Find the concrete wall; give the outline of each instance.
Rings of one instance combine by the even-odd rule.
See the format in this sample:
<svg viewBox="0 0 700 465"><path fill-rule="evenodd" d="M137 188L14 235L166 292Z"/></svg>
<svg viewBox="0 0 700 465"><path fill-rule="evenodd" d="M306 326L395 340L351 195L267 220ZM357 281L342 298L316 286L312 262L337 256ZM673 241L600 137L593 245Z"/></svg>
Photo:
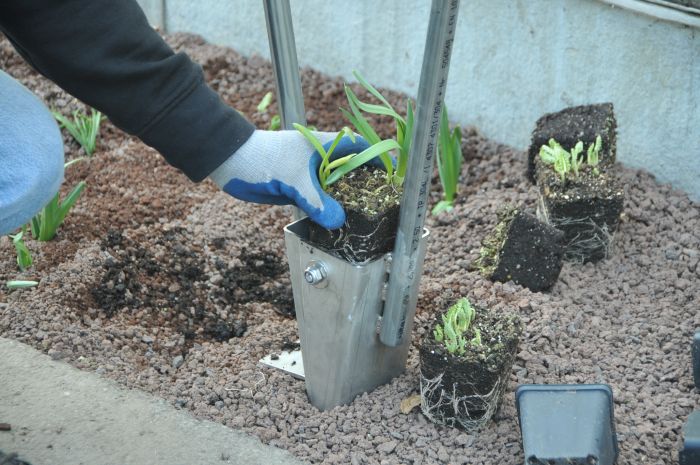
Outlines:
<svg viewBox="0 0 700 465"><path fill-rule="evenodd" d="M614 102L618 121L618 158L627 165L646 168L662 180L690 192L692 197L700 201L700 30L613 7L597 0L462 0L446 101L453 121L477 126L489 137L525 149L536 120L540 115L572 105L608 101ZM292 4L299 62L332 75L351 76L351 69L359 69L372 83L416 95L430 4L429 0L353 0L296 0ZM262 1L238 0L232 2L167 0L163 20L168 31L194 31L214 43L231 46L242 53L269 56ZM152 5L163 0L142 0Z"/></svg>

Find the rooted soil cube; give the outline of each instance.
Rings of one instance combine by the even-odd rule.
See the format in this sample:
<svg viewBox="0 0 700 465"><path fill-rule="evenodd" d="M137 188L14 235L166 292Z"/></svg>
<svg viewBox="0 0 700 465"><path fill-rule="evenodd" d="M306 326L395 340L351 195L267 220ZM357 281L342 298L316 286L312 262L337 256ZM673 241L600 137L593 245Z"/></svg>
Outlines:
<svg viewBox="0 0 700 465"><path fill-rule="evenodd" d="M470 343L465 354L448 353L443 343L436 342L434 336L435 326L442 321L438 319L427 334L419 350L421 377L421 408L425 416L436 423L454 427L459 427L468 431L476 431L486 424L497 409L508 382L518 348L522 327L518 316L509 313L497 314L482 308L476 308L476 314L469 330L463 337L471 341L475 334L475 330L479 331L481 342L477 344Z"/></svg>
<svg viewBox="0 0 700 465"><path fill-rule="evenodd" d="M608 257L614 234L618 226L624 203L624 192L617 178L609 172L597 172L587 166L578 177L562 182L552 170L538 172L539 198L537 213L539 218L564 232L565 237L566 251L564 256L566 260L581 262L596 261Z"/></svg>
<svg viewBox="0 0 700 465"><path fill-rule="evenodd" d="M510 280L534 291L546 290L554 285L561 271L565 245L563 232L539 220L534 216L511 207L506 207L499 212L499 222L495 230L484 239L480 255L475 264L477 269L488 278L497 281L506 282Z"/></svg>
<svg viewBox="0 0 700 465"><path fill-rule="evenodd" d="M561 111L544 115L537 122L533 132L528 154L528 177L533 183L536 179L536 173L540 164L538 155L542 145L547 145L552 137L566 150L570 150L578 141L582 141L586 147L595 142L597 136L600 135L602 140L602 149L600 153L600 163L603 168L614 164L616 156L616 122L612 103L603 103L565 108Z"/></svg>
<svg viewBox="0 0 700 465"><path fill-rule="evenodd" d="M361 264L371 261L393 250L399 222L400 204L400 191L386 182L384 172L376 169L362 168L350 173L331 186L330 194L342 204L346 213L346 222L340 229L328 230L314 223L309 224L309 241L314 245L350 263Z"/></svg>

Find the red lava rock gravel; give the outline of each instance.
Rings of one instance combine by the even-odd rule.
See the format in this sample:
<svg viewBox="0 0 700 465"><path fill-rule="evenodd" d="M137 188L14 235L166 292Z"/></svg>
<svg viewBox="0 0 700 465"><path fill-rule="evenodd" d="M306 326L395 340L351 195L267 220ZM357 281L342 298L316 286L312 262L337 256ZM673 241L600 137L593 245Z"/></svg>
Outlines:
<svg viewBox="0 0 700 465"><path fill-rule="evenodd" d="M40 279L38 288L10 293L0 288L0 335L28 343L59 359L132 387L151 392L196 415L243 430L315 464L515 464L523 461L513 393L518 383L608 383L613 387L621 464L658 464L675 462L681 442L681 428L689 413L700 405L700 395L692 385L690 346L694 329L700 325L698 275L700 271L700 206L645 172L622 168L626 193L625 214L611 259L593 265L566 264L551 293L532 293L516 285L493 283L468 270L484 235L495 225L497 207L508 201L534 209L537 189L526 180L526 154L482 138L475 129L466 129L462 190L454 212L427 221L432 231L418 305L414 343L404 375L345 406L321 413L307 402L302 382L256 365L259 359L297 337L295 320L279 313L290 313L291 293L281 229L291 219L288 209L241 203L218 191L209 181L195 186L163 162L155 152L105 122L95 157L68 169L66 188L85 178L89 186L53 243L27 242L37 261L33 270L17 274L13 248L8 238L0 239L0 283L21 276ZM526 328L501 410L478 436L430 424L416 409L407 415L399 413L400 401L418 391L417 345L434 315L462 294L481 306L513 309L519 313ZM229 49L209 45L196 36L177 34L166 39L203 65L208 81L221 95L260 127L266 127L270 116L256 113L255 105L274 85L270 63L258 57L246 58ZM307 69L303 74L308 122L324 130L346 125L336 108L345 101L341 81ZM64 113L83 106L29 68L4 40L0 44L0 66ZM78 146L66 136L67 158L81 155ZM403 96L388 92L389 99L403 109ZM384 123L381 130L388 136L392 128Z"/></svg>

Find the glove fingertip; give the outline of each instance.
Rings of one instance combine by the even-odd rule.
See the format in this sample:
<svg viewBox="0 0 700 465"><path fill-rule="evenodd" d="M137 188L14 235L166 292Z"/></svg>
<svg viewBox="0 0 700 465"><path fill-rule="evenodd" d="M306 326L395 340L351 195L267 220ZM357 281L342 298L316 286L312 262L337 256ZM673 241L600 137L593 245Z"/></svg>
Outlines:
<svg viewBox="0 0 700 465"><path fill-rule="evenodd" d="M313 221L325 228L331 230L337 229L343 226L346 219L346 215L344 210L338 202L329 196L323 201L323 208L310 213L309 216Z"/></svg>

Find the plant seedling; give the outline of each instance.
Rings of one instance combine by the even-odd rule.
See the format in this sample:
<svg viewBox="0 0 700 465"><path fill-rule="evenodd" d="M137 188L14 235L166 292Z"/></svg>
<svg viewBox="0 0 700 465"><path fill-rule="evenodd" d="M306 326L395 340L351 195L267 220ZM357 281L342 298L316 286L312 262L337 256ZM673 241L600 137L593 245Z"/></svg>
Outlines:
<svg viewBox="0 0 700 465"><path fill-rule="evenodd" d="M19 280L15 280L6 282L6 287L11 290L18 289L28 288L37 286L39 284L37 281Z"/></svg>
<svg viewBox="0 0 700 465"><path fill-rule="evenodd" d="M595 174L600 174L597 167L599 163L599 156L602 146L602 139L599 134L596 138L595 143L590 145L587 152L587 164L593 168Z"/></svg>
<svg viewBox="0 0 700 465"><path fill-rule="evenodd" d="M584 145L582 141L578 141L570 151L565 150L555 139L550 139L547 145L541 146L539 155L542 161L547 165L551 165L560 178L563 184L569 176L569 178L577 178L584 164L584 157L581 155L584 149ZM595 142L589 146L587 151L586 164L592 167L595 174L598 174L597 166L599 162L599 154L601 150L602 142L602 138L597 136Z"/></svg>
<svg viewBox="0 0 700 465"><path fill-rule="evenodd" d="M380 158L385 168L387 175L387 182L397 187L402 185L406 173L408 157L413 130L414 120L413 108L411 102L407 101L406 119L399 115L384 97L356 71L352 71L354 76L367 91L381 102L381 104L372 104L360 101L356 95L349 86L345 84L345 90L350 110L340 108L343 114L363 137L372 145L378 144L381 140L362 113L363 112L371 114L389 116L394 119L396 126L396 141L398 145L396 167L394 167L393 161L388 151L381 154Z"/></svg>
<svg viewBox="0 0 700 465"><path fill-rule="evenodd" d="M260 113L266 113L270 104L272 100L273 93L268 91L259 103L256 110ZM267 130L279 130L281 126L281 120L280 115L276 114L271 117L269 126Z"/></svg>
<svg viewBox="0 0 700 465"><path fill-rule="evenodd" d="M270 104L273 96L272 92L267 92L263 98L262 98L257 107L257 111L261 113L265 112Z"/></svg>
<svg viewBox="0 0 700 465"><path fill-rule="evenodd" d="M342 138L346 136L350 137L355 142L355 135L349 128L345 127L339 132L327 150L323 146L323 145L309 129L295 122L294 126L314 147L318 152L322 159L318 172L319 181L323 189L327 190L328 186L339 180L344 175L388 151L398 149L399 147L396 141L390 139L381 141L371 146L358 154L351 154L332 160L332 154Z"/></svg>
<svg viewBox="0 0 700 465"><path fill-rule="evenodd" d="M23 237L26 231L26 226L23 226L20 232L14 235L9 236L11 239L16 250L17 258L17 263L19 267L20 271L24 271L32 265L33 261L31 254L29 250L24 242Z"/></svg>
<svg viewBox="0 0 700 465"><path fill-rule="evenodd" d="M73 121L56 111L51 112L59 123L61 127L66 129L71 135L83 148L88 156L92 156L96 147L96 141L101 122L104 118L101 112L91 109L91 113L89 116L79 110L73 111Z"/></svg>
<svg viewBox="0 0 700 465"><path fill-rule="evenodd" d="M444 199L438 202L432 210L432 214L436 215L444 211L448 211L452 210L454 201L458 190L458 182L463 158L462 154L461 145L462 137L461 130L458 125L450 133L448 119L447 108L443 105L438 143L437 154L437 160L439 176L443 187Z"/></svg>
<svg viewBox="0 0 700 465"><path fill-rule="evenodd" d="M61 202L60 199L60 193L57 193L51 201L35 216L31 219L31 231L34 238L40 241L49 241L55 237L57 229L63 222L68 213L80 196L86 186L86 181L80 181ZM69 162L64 165L66 169L84 158L79 158Z"/></svg>
<svg viewBox="0 0 700 465"><path fill-rule="evenodd" d="M443 343L447 351L451 354L464 355L466 351L467 344L475 346L481 345L481 335L478 328L474 328L474 336L469 342L464 336L469 329L475 317L475 311L467 298L461 298L452 306L448 309L447 313L442 316L443 325L437 324L433 333L436 342Z"/></svg>

